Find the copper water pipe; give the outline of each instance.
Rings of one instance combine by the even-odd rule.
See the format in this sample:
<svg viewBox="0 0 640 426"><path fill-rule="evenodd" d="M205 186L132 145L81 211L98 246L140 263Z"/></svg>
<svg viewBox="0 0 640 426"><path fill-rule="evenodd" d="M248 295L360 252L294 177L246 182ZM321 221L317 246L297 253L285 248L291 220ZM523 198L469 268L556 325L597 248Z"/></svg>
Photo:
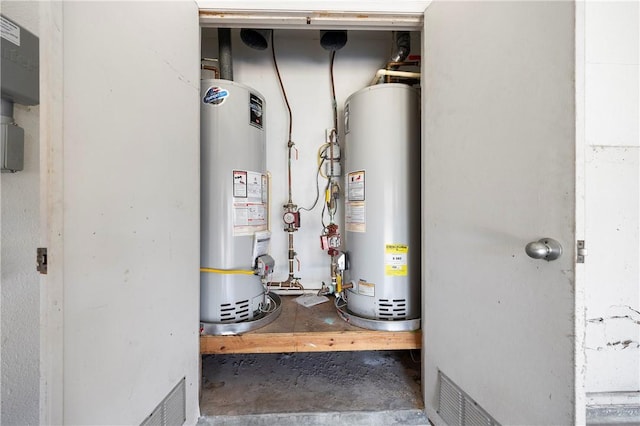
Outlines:
<svg viewBox="0 0 640 426"><path fill-rule="evenodd" d="M220 72L218 68L216 67L204 65L201 65L201 69L212 71L214 72L214 77L215 79L219 79L220 75Z"/></svg>

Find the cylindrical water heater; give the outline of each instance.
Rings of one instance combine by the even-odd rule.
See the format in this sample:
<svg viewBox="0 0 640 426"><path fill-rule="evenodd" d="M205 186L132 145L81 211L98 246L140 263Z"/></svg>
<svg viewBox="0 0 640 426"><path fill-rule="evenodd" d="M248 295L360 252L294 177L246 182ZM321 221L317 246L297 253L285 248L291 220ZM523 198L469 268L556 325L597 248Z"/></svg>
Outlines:
<svg viewBox="0 0 640 426"><path fill-rule="evenodd" d="M201 321L209 323L230 323L251 320L259 312L265 297L265 291L259 277L250 273L254 266L254 236L256 232L267 230L268 222L265 128L265 100L256 90L232 81L212 79L201 81L201 266L212 271L201 273L201 292L200 313Z"/></svg>
<svg viewBox="0 0 640 426"><path fill-rule="evenodd" d="M418 90L403 84L381 84L362 89L348 98L345 105L345 214L346 244L350 262L348 279L353 285L346 294L348 311L360 317L375 320L412 320L420 317L421 247L420 207L421 203L420 144L420 96Z"/></svg>

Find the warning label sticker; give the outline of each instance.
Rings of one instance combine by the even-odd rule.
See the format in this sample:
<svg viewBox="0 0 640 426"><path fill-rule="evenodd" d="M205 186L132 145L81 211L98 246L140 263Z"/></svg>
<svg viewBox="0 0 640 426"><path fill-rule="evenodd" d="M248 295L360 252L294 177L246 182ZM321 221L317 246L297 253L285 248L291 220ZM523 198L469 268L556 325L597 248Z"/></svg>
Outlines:
<svg viewBox="0 0 640 426"><path fill-rule="evenodd" d="M262 193L263 189L262 182L263 184L262 174L254 172L247 172L247 198L255 201L262 202L263 197Z"/></svg>
<svg viewBox="0 0 640 426"><path fill-rule="evenodd" d="M375 296L375 284L360 280L358 283L358 294L366 296Z"/></svg>
<svg viewBox="0 0 640 426"><path fill-rule="evenodd" d="M344 124L345 134L348 134L350 131L350 119L349 121L350 115L350 105L348 102L345 104L344 113Z"/></svg>
<svg viewBox="0 0 640 426"><path fill-rule="evenodd" d="M262 204L250 203L234 203L234 227L242 227L266 225L266 206ZM257 229L253 229L251 233L259 230Z"/></svg>
<svg viewBox="0 0 640 426"><path fill-rule="evenodd" d="M345 202L345 227L347 231L354 232L366 232L366 220L365 201L359 202Z"/></svg>
<svg viewBox="0 0 640 426"><path fill-rule="evenodd" d="M385 275L390 276L407 276L407 262L408 246L401 244L386 244L385 249Z"/></svg>
<svg viewBox="0 0 640 426"><path fill-rule="evenodd" d="M268 179L266 175L261 175L262 187L262 202L267 204L268 200Z"/></svg>
<svg viewBox="0 0 640 426"><path fill-rule="evenodd" d="M347 180L347 189L348 201L365 201L365 171L356 171L348 173Z"/></svg>
<svg viewBox="0 0 640 426"><path fill-rule="evenodd" d="M20 27L4 17L0 17L0 28L1 38L5 39L18 46L20 46L21 41L20 40Z"/></svg>
<svg viewBox="0 0 640 426"><path fill-rule="evenodd" d="M237 171L233 170L233 198L247 198L247 171Z"/></svg>
<svg viewBox="0 0 640 426"><path fill-rule="evenodd" d="M345 204L345 230L352 232L366 232L366 216L365 193L365 170L349 172L345 177L347 190Z"/></svg>
<svg viewBox="0 0 640 426"><path fill-rule="evenodd" d="M263 129L263 103L262 99L251 92L250 97L250 103L249 107L250 111L249 110L250 116L250 124L260 129Z"/></svg>
<svg viewBox="0 0 640 426"><path fill-rule="evenodd" d="M256 232L266 230L268 223L268 211L267 206L268 192L267 176L263 174L255 172L242 170L233 170L233 236L239 236L252 235Z"/></svg>

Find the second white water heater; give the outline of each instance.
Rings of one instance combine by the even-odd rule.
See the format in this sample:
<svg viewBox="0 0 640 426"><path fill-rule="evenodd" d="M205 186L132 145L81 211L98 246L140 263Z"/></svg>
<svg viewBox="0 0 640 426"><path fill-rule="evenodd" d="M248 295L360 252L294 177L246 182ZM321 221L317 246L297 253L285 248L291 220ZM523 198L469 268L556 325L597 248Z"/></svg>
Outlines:
<svg viewBox="0 0 640 426"><path fill-rule="evenodd" d="M352 314L366 319L396 321L413 320L420 317L421 247L421 229L420 208L421 204L420 141L420 94L418 90L407 85L394 83L371 86L361 90L349 97L345 105L345 218L346 244L349 257L348 281L353 287L347 290L347 309Z"/></svg>

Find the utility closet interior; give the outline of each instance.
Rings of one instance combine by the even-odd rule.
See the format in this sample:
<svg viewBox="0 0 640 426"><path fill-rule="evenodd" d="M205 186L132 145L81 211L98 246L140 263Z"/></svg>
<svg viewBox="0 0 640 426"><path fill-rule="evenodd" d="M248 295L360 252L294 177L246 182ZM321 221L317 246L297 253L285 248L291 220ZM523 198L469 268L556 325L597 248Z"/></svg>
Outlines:
<svg viewBox="0 0 640 426"><path fill-rule="evenodd" d="M420 385L421 309L420 230L420 33L407 31L254 29L201 28L201 352L202 356L201 411L202 416L231 416L268 413L351 412L424 409Z"/></svg>

